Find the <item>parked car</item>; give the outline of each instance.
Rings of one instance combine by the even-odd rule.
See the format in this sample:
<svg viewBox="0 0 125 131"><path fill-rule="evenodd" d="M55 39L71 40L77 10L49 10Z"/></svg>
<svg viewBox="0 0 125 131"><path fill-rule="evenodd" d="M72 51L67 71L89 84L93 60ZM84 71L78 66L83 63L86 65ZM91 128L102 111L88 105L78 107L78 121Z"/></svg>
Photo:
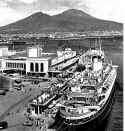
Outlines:
<svg viewBox="0 0 125 131"><path fill-rule="evenodd" d="M1 121L0 124L0 130L2 130L8 128L8 123L5 121Z"/></svg>
<svg viewBox="0 0 125 131"><path fill-rule="evenodd" d="M6 95L6 91L4 90L0 90L0 95Z"/></svg>
<svg viewBox="0 0 125 131"><path fill-rule="evenodd" d="M28 121L27 121L22 124L25 126L32 126L34 124L32 122Z"/></svg>

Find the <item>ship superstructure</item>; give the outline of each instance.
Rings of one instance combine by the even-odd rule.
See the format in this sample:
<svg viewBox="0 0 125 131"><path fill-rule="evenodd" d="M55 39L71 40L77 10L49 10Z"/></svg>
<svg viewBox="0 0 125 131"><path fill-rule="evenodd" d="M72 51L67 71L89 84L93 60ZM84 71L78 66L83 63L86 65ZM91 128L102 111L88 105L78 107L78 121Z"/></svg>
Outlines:
<svg viewBox="0 0 125 131"><path fill-rule="evenodd" d="M58 74L63 71L65 70L65 71L74 65L78 62L78 54L77 56L76 51L72 51L72 49L70 48L65 48L65 50L60 50L62 51L58 50L57 51L57 57L53 59L52 59L50 68L49 69L49 75L50 73L52 77L52 74L54 77L54 74Z"/></svg>
<svg viewBox="0 0 125 131"><path fill-rule="evenodd" d="M61 63L65 60L68 60L75 57L76 55L76 51L72 51L71 48L65 48L65 50L63 51L57 50L57 57L52 60L52 64L50 65L54 66L52 65L57 65Z"/></svg>
<svg viewBox="0 0 125 131"><path fill-rule="evenodd" d="M117 74L117 67L119 67L111 64L113 63L106 63L106 60L104 52L100 49L90 49L84 54L80 57L79 62L79 68L81 68L82 69L78 72L77 70L74 74L69 83L70 84L69 91L61 103L62 105L60 108L59 113L61 117L67 125L68 124L79 125L84 124L93 120L99 116L100 116L108 111L107 106L108 108L110 103L109 103L113 93L114 93L114 88L113 86L115 82Z"/></svg>

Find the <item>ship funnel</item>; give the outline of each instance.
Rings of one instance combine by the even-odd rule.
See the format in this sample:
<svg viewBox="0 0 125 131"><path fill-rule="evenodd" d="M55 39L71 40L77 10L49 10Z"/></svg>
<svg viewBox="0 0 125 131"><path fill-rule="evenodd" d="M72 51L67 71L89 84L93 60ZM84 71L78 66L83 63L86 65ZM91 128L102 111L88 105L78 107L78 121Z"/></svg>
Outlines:
<svg viewBox="0 0 125 131"><path fill-rule="evenodd" d="M94 58L93 61L93 69L94 71L98 71L102 69L103 68L102 61L99 61L98 58Z"/></svg>

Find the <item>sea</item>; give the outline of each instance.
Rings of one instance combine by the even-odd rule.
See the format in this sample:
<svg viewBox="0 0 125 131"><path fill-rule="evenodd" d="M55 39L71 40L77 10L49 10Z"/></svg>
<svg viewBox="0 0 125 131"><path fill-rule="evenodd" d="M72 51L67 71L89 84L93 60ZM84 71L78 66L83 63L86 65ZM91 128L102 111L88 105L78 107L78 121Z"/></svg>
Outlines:
<svg viewBox="0 0 125 131"><path fill-rule="evenodd" d="M103 124L100 131L123 131L123 39L121 38L101 38L101 44L102 48L105 52L106 56L108 57L109 61L112 60L112 63L118 65L118 67L119 65L117 78L115 86L116 86L116 94L115 99L112 110L108 119L104 124L104 127ZM48 39L46 40L36 42L41 45L43 45L42 46L46 52L54 52L59 48L69 47L73 49L74 50L80 51L81 50L85 51L91 47L92 48L96 46L99 41L97 39L71 40L48 40ZM16 41L13 46L13 47L9 45L9 48L12 49L21 50L26 48L26 46L32 46L29 44L25 45L20 43L16 43Z"/></svg>
<svg viewBox="0 0 125 131"><path fill-rule="evenodd" d="M123 52L119 51L114 51L116 52L111 53L113 52L109 52L109 55L112 59L113 64L117 64L119 66L117 80L115 85L116 87L116 92L115 101L113 105L112 111L109 117L109 121L107 123L107 128L106 126L105 131L123 131Z"/></svg>

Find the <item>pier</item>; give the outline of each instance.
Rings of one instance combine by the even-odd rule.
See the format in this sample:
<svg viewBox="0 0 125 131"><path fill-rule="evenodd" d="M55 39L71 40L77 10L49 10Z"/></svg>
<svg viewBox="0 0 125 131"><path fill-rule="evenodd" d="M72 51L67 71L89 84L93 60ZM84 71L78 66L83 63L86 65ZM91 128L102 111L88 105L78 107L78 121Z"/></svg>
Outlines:
<svg viewBox="0 0 125 131"><path fill-rule="evenodd" d="M12 41L19 41L21 37L21 40L26 39L34 38L35 41L35 37L37 39L45 38L46 40L48 39L52 40L50 39L54 40L52 39L57 40L63 40L78 39L93 38L99 38L97 37L104 38L110 38L119 37L123 37L123 31L117 31L111 30L113 31L92 31L76 32L61 32L45 33L41 33L27 34L29 33L25 34L0 34L1 38L2 36L3 38L8 40L9 37L11 42L9 43L12 44ZM7 44L6 42L0 42L0 44L4 43Z"/></svg>

